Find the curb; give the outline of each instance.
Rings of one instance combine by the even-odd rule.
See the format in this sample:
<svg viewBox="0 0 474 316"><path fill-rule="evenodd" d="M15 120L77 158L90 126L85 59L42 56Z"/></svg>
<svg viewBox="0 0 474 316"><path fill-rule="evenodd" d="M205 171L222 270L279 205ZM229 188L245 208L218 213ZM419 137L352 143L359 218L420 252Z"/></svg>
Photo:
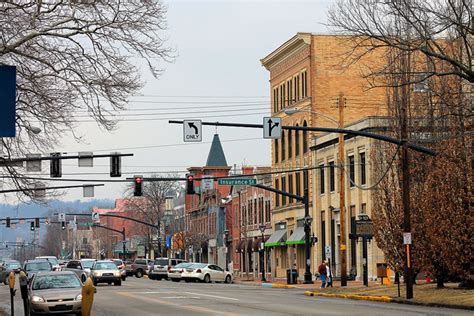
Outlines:
<svg viewBox="0 0 474 316"><path fill-rule="evenodd" d="M364 295L344 294L335 294L316 292L309 291L305 291L304 294L307 296L319 296L326 297L341 298L357 300L364 300L369 301L384 302L388 303L394 301L391 297L385 296L368 296Z"/></svg>
<svg viewBox="0 0 474 316"><path fill-rule="evenodd" d="M297 288L293 285L280 284L268 283L262 283L261 286L263 287L280 288L288 289L292 289Z"/></svg>
<svg viewBox="0 0 474 316"><path fill-rule="evenodd" d="M316 292L306 291L303 293L307 296L316 296L337 298L341 298L357 300L362 300L379 302L392 303L411 305L423 306L432 307L438 307L455 309L470 310L474 310L474 306L467 306L451 304L435 303L426 303L406 300L402 299L392 298L388 296L368 296L364 295L344 294L335 294Z"/></svg>

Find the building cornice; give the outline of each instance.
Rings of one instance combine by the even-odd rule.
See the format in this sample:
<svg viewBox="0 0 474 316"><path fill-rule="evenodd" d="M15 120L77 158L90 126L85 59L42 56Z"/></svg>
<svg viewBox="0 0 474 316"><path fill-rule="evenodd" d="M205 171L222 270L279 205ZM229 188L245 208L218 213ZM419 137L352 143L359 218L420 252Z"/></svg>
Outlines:
<svg viewBox="0 0 474 316"><path fill-rule="evenodd" d="M300 47L307 46L311 45L311 39L312 33L307 33L299 32L294 36L268 55L260 60L261 64L268 70L292 52L297 51Z"/></svg>

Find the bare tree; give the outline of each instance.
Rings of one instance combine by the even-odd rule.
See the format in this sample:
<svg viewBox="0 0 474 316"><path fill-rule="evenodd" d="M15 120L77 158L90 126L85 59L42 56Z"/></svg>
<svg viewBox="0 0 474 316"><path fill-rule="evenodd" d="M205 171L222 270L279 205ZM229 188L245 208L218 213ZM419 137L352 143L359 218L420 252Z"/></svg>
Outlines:
<svg viewBox="0 0 474 316"><path fill-rule="evenodd" d="M109 116L126 107L128 97L138 91L144 84L141 78L140 60L144 60L148 68L155 77L160 75L159 62L170 60L172 51L165 47L160 34L166 27L165 6L158 0L66 0L22 1L1 1L0 6L0 65L15 65L17 69L17 105L16 118L17 136L13 138L2 138L1 141L9 157L21 156L33 150L44 152L58 143L65 132L70 131L79 141L81 136L74 134L74 127L84 118L92 118L98 125L107 130L114 129L115 119ZM40 125L43 132L37 135L32 132L31 125ZM7 167L7 172L14 175L22 170ZM16 179L15 185L25 185L26 179Z"/></svg>

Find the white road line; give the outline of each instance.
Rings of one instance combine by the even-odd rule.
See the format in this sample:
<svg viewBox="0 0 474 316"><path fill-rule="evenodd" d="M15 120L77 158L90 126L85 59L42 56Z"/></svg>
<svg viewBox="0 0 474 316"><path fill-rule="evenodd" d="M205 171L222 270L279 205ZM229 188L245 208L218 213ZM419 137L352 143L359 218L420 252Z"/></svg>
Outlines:
<svg viewBox="0 0 474 316"><path fill-rule="evenodd" d="M197 295L204 296L216 298L230 300L236 301L240 301L239 299L227 297L214 295L200 293L186 292L181 292L186 294Z"/></svg>
<svg viewBox="0 0 474 316"><path fill-rule="evenodd" d="M194 297L186 296L171 296L167 297L160 297L160 299L200 299L200 297L192 296Z"/></svg>

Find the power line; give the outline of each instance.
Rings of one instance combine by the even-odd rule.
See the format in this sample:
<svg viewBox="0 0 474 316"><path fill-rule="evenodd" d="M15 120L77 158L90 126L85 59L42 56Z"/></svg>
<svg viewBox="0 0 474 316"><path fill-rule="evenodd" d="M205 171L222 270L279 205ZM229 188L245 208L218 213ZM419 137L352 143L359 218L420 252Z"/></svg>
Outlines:
<svg viewBox="0 0 474 316"><path fill-rule="evenodd" d="M150 111L173 110L195 109L200 108L198 109L208 108L212 109L223 108L233 108L237 105L220 105L221 106L203 106L195 107L197 106L181 107L164 107L142 108L136 108L116 109L103 109L106 111L118 112L129 111ZM254 107L257 105L266 105L269 103L257 103L253 104L248 104L238 105L240 107ZM90 111L86 110L73 110L70 112L77 113L90 113Z"/></svg>

